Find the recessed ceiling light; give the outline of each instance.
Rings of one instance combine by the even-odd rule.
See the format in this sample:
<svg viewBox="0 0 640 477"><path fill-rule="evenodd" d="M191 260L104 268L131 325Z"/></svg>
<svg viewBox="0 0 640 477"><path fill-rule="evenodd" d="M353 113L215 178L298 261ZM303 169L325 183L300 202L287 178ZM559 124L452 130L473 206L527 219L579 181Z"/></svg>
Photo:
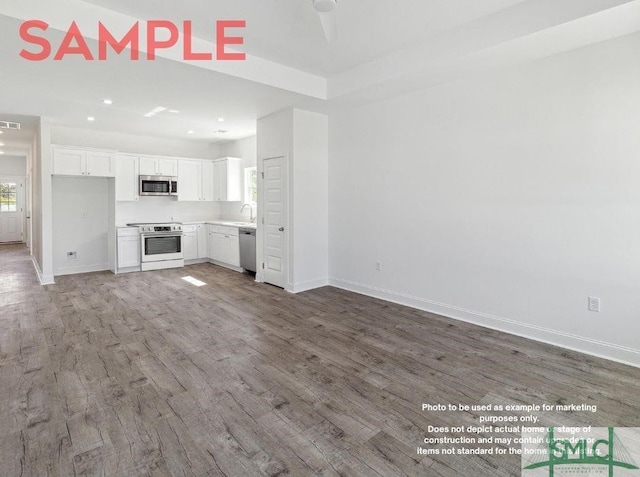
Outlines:
<svg viewBox="0 0 640 477"><path fill-rule="evenodd" d="M5 144L4 143L0 143L0 147L4 146Z"/></svg>
<svg viewBox="0 0 640 477"><path fill-rule="evenodd" d="M4 134L4 131L0 130L0 134Z"/></svg>
<svg viewBox="0 0 640 477"><path fill-rule="evenodd" d="M87 118L87 121L91 122L95 121L95 118L90 116L90 117Z"/></svg>
<svg viewBox="0 0 640 477"><path fill-rule="evenodd" d="M218 117L218 122L223 122L226 120L222 117L220 117L219 119Z"/></svg>
<svg viewBox="0 0 640 477"><path fill-rule="evenodd" d="M103 102L103 104L108 105L112 105L113 103L114 102L110 99L104 99Z"/></svg>
<svg viewBox="0 0 640 477"><path fill-rule="evenodd" d="M178 110L172 109L167 112L174 114L178 114L179 112Z"/></svg>
<svg viewBox="0 0 640 477"><path fill-rule="evenodd" d="M0 155L4 154L4 151L0 151Z"/></svg>
<svg viewBox="0 0 640 477"><path fill-rule="evenodd" d="M193 134L196 133L192 130L189 130L188 133L189 134Z"/></svg>

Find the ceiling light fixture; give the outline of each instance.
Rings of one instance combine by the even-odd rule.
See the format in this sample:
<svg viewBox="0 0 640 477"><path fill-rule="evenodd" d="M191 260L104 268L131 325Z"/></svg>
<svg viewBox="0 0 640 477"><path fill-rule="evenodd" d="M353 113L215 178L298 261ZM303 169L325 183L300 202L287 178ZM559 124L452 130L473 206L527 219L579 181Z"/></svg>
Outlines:
<svg viewBox="0 0 640 477"><path fill-rule="evenodd" d="M5 144L4 143L0 143L0 147L5 146Z"/></svg>
<svg viewBox="0 0 640 477"><path fill-rule="evenodd" d="M166 111L167 108L163 107L157 107L145 114L143 115L148 118L149 118L161 112Z"/></svg>
<svg viewBox="0 0 640 477"><path fill-rule="evenodd" d="M87 118L87 121L91 122L95 121L95 118L90 116L90 117Z"/></svg>
<svg viewBox="0 0 640 477"><path fill-rule="evenodd" d="M223 122L226 120L222 117L220 117L219 119L218 117L218 122Z"/></svg>
<svg viewBox="0 0 640 477"><path fill-rule="evenodd" d="M0 155L4 154L4 151L0 151Z"/></svg>
<svg viewBox="0 0 640 477"><path fill-rule="evenodd" d="M103 102L103 104L108 105L112 105L113 103L114 102L110 99L104 99Z"/></svg>
<svg viewBox="0 0 640 477"><path fill-rule="evenodd" d="M194 134L195 132L192 130L190 130L186 133L190 134Z"/></svg>
<svg viewBox="0 0 640 477"><path fill-rule="evenodd" d="M172 109L167 112L174 114L178 114L179 112L178 110Z"/></svg>

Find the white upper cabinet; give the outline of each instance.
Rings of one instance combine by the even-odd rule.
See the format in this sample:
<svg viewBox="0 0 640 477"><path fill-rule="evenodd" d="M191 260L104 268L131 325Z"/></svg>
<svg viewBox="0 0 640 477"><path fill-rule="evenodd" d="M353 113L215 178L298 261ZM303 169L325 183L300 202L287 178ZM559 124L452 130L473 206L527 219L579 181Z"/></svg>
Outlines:
<svg viewBox="0 0 640 477"><path fill-rule="evenodd" d="M139 160L139 175L178 176L178 160L174 159L145 156L141 156Z"/></svg>
<svg viewBox="0 0 640 477"><path fill-rule="evenodd" d="M209 161L202 161L202 186L201 195L203 201L214 201L214 166L213 162Z"/></svg>
<svg viewBox="0 0 640 477"><path fill-rule="evenodd" d="M236 158L225 158L214 161L213 165L214 169L214 185L213 189L214 195L214 200L219 201L242 201L242 159Z"/></svg>
<svg viewBox="0 0 640 477"><path fill-rule="evenodd" d="M178 176L178 161L174 159L159 158L157 164L157 171L158 175L165 176Z"/></svg>
<svg viewBox="0 0 640 477"><path fill-rule="evenodd" d="M52 158L53 162L52 173L55 175L78 176L111 177L115 177L114 159L112 153L108 152L87 150L54 146L52 148Z"/></svg>
<svg viewBox="0 0 640 477"><path fill-rule="evenodd" d="M201 186L202 166L199 161L185 160L180 160L178 164L178 201L198 201L202 200L201 193Z"/></svg>
<svg viewBox="0 0 640 477"><path fill-rule="evenodd" d="M213 163L209 161L191 160L178 160L178 201L213 201Z"/></svg>
<svg viewBox="0 0 640 477"><path fill-rule="evenodd" d="M116 173L115 171L113 154L102 152L86 151L86 169L87 175L103 177L115 177Z"/></svg>
<svg viewBox="0 0 640 477"><path fill-rule="evenodd" d="M198 161L184 160L180 160L178 163L178 200L183 201L196 201L200 200L200 184L201 166Z"/></svg>
<svg viewBox="0 0 640 477"><path fill-rule="evenodd" d="M116 201L139 201L139 183L138 179L139 173L139 159L137 156L125 155L117 155L115 159L116 179L115 183L116 195Z"/></svg>

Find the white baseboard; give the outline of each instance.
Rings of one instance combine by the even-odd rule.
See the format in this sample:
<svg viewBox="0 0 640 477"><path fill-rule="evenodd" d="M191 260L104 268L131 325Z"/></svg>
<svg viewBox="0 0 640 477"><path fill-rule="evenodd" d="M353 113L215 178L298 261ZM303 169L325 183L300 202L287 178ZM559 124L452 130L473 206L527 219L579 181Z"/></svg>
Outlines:
<svg viewBox="0 0 640 477"><path fill-rule="evenodd" d="M209 259L208 261L209 263L223 267L237 272L242 272L245 270L240 267L235 266L227 263L216 261L218 260Z"/></svg>
<svg viewBox="0 0 640 477"><path fill-rule="evenodd" d="M185 266L190 265L200 264L205 263L209 263L209 259L205 259L207 258L203 259L192 259L186 260L185 258L184 264L185 262Z"/></svg>
<svg viewBox="0 0 640 477"><path fill-rule="evenodd" d="M141 268L142 267L139 266L135 267L129 267L121 268L117 269L115 273L116 275L121 274L132 273L137 272L141 272Z"/></svg>
<svg viewBox="0 0 640 477"><path fill-rule="evenodd" d="M329 285L329 279L325 277L293 284L288 284L287 291L294 294L303 292L318 288L324 287Z"/></svg>
<svg viewBox="0 0 640 477"><path fill-rule="evenodd" d="M633 366L640 367L640 350L626 347L546 328L528 324L509 319L428 300L410 295L336 278L330 278L328 283L332 286L368 296L418 309L443 316L545 343Z"/></svg>
<svg viewBox="0 0 640 477"><path fill-rule="evenodd" d="M39 265L34 255L31 255L31 259L39 281L41 285L55 284L54 275L43 275Z"/></svg>
<svg viewBox="0 0 640 477"><path fill-rule="evenodd" d="M109 271L110 267L107 263L103 264L98 264L85 266L69 267L61 268L54 271L54 276L60 276L78 274L95 272L102 271Z"/></svg>

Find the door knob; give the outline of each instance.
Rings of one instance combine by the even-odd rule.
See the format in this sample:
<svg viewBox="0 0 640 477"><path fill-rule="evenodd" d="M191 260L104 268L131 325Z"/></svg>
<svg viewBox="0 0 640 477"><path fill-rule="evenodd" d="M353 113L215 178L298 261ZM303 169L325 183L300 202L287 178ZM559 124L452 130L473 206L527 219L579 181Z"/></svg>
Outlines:
<svg viewBox="0 0 640 477"><path fill-rule="evenodd" d="M283 230L284 232L284 227L280 227L278 230L282 232Z"/></svg>

